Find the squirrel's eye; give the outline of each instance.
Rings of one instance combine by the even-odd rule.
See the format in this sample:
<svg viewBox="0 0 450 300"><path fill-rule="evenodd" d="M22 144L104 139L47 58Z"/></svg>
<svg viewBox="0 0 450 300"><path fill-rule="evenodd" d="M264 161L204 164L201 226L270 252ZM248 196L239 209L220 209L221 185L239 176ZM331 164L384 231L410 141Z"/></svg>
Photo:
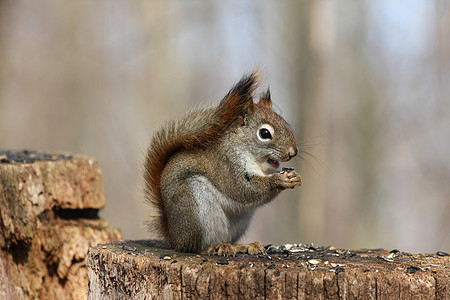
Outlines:
<svg viewBox="0 0 450 300"><path fill-rule="evenodd" d="M275 132L273 127L271 125L267 124L262 124L258 129L256 132L257 137L260 141L265 143L269 142L273 139L274 133Z"/></svg>
<svg viewBox="0 0 450 300"><path fill-rule="evenodd" d="M270 132L267 128L261 128L259 131L259 136L263 139L272 139L272 136Z"/></svg>

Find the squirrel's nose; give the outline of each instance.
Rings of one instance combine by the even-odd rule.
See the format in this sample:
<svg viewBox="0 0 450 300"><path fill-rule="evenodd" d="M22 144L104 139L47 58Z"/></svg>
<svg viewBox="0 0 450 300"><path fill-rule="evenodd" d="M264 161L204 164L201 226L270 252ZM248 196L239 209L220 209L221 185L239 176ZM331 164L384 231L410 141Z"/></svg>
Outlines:
<svg viewBox="0 0 450 300"><path fill-rule="evenodd" d="M288 152L289 158L290 160L293 157L297 155L298 151L297 147L291 147Z"/></svg>

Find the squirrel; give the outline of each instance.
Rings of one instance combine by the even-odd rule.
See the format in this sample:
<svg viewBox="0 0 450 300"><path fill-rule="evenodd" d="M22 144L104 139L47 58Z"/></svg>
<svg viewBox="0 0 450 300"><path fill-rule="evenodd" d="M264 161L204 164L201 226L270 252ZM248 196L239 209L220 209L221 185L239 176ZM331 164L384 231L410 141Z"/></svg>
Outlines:
<svg viewBox="0 0 450 300"><path fill-rule="evenodd" d="M229 256L238 253L247 253L251 254L266 253L260 242L243 245L233 245L245 232L256 209L272 200L281 190L294 188L303 184L300 175L291 168L285 168L279 172L280 162L285 162L297 155L298 149L295 139L288 123L272 109L272 103L269 89L261 95L257 104L253 100L255 90L259 84L257 71L243 76L241 80L231 89L217 106L212 108L197 109L167 123L155 133L147 150L144 168L145 192L147 201L157 208L158 214L151 223L152 230L156 229L169 247L182 252L205 253Z"/></svg>

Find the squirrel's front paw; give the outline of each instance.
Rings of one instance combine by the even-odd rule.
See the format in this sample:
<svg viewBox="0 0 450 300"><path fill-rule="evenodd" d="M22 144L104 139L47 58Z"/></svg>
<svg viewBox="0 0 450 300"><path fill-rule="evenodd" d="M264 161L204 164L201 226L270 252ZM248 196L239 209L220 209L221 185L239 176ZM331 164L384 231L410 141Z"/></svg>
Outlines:
<svg viewBox="0 0 450 300"><path fill-rule="evenodd" d="M302 180L300 175L296 172L292 170L288 171L287 170L280 173L275 173L271 175L275 177L275 183L279 188L284 189L290 188L291 189L302 185Z"/></svg>

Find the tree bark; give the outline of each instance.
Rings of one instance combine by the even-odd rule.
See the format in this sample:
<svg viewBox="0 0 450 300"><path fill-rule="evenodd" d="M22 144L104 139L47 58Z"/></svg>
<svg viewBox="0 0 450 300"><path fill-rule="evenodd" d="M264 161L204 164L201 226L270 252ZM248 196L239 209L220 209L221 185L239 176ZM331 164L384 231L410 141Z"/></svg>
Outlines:
<svg viewBox="0 0 450 300"><path fill-rule="evenodd" d="M450 258L443 253L429 255L380 250L337 250L333 248L295 247L291 250L265 256L240 255L228 258L182 253L149 246L150 242L140 241L128 241L105 244L90 248L88 258L89 278L88 299L254 299L448 299L450 291L449 281L450 269Z"/></svg>
<svg viewBox="0 0 450 300"><path fill-rule="evenodd" d="M0 151L0 299L85 299L88 281L86 261L88 248L99 243L120 238L120 231L109 226L105 221L98 218L98 210L105 205L101 175L96 159L80 155L50 154L27 151Z"/></svg>

